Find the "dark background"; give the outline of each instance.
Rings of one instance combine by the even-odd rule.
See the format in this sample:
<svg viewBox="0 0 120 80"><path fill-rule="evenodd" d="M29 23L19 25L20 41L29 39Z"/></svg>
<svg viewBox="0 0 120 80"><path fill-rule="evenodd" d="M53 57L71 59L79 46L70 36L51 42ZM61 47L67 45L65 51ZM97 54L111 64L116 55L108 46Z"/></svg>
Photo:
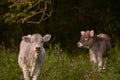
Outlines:
<svg viewBox="0 0 120 80"><path fill-rule="evenodd" d="M2 0L0 3L0 43L1 45L6 47L7 48L13 47L14 48L18 48L22 36L28 34L39 33L43 35L44 35L48 33L52 35L52 38L50 42L49 43L53 44L60 43L61 47L62 47L68 50L76 49L77 47L76 45L80 38L80 31L90 29L90 30L93 29L94 30L96 34L101 33L105 33L111 36L113 46L115 43L119 43L120 39L120 1L118 0L52 0L52 4L50 6L53 10L51 17L44 21L43 21L39 24L34 24L26 23L26 22L22 24L21 23L17 23L18 18L13 18L12 20L11 15L11 13L15 13L17 14L13 16L17 16L18 13L22 12L22 10L27 8L27 6L23 6L25 7L19 9L15 8L10 8L11 5L13 5L14 1L11 0L11 2L7 0ZM38 19L36 18L38 17L33 17L34 20ZM7 14L10 14L10 15L6 17ZM28 1L30 2L30 0L25 0ZM34 0L36 1L38 0Z"/></svg>

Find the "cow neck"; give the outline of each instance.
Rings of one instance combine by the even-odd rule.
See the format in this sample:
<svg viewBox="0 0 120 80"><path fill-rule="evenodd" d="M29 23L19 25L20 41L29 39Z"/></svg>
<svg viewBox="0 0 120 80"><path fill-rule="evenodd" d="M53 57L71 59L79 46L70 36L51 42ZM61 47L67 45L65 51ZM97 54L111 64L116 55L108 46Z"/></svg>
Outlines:
<svg viewBox="0 0 120 80"><path fill-rule="evenodd" d="M95 34L92 38L93 38L93 41L89 47L90 48L94 46L95 43L96 45L97 37Z"/></svg>

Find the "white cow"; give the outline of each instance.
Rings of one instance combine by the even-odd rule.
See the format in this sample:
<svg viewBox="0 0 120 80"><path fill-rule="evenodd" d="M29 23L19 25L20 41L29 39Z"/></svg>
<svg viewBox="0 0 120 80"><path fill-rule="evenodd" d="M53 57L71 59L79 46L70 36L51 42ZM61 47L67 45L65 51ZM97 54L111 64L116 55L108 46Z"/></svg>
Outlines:
<svg viewBox="0 0 120 80"><path fill-rule="evenodd" d="M45 50L43 44L45 42L49 41L51 37L51 36L50 34L46 34L43 38L40 34L37 33L36 34L24 36L23 35L22 40L20 44L20 49L18 59L19 66L20 66L23 72L24 80L37 80L38 76L40 72L40 66L42 66L45 56Z"/></svg>

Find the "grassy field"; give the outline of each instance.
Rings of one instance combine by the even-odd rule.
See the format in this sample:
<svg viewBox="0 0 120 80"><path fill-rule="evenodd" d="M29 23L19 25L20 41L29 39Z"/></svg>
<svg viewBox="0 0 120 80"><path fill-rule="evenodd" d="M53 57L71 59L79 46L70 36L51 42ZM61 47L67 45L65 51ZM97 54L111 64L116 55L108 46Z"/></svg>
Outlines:
<svg viewBox="0 0 120 80"><path fill-rule="evenodd" d="M120 80L120 47L118 46L114 47L108 54L109 54L107 61L106 68L105 72L98 72L93 70L92 65L89 60L89 53L88 55L87 51L81 50L74 52L76 53L72 53L65 51L61 51L61 50L58 44L54 46L50 46L50 48L48 49L46 49L46 59L44 64L41 68L41 72L38 80ZM17 51L10 49L7 50L3 49L4 50L0 50L0 80L23 80L23 78L22 71L18 65L17 59L18 57L18 51ZM76 55L73 55L74 54Z"/></svg>

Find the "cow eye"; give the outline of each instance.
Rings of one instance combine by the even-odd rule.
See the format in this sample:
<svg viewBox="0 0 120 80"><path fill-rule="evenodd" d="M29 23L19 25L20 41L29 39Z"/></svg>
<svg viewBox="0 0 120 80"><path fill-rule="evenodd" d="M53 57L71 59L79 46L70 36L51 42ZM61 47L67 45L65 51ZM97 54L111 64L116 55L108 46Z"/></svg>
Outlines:
<svg viewBox="0 0 120 80"><path fill-rule="evenodd" d="M89 37L87 36L83 39L88 40Z"/></svg>
<svg viewBox="0 0 120 80"><path fill-rule="evenodd" d="M42 44L44 41L41 41Z"/></svg>
<svg viewBox="0 0 120 80"><path fill-rule="evenodd" d="M31 41L31 43L34 43L34 41Z"/></svg>

